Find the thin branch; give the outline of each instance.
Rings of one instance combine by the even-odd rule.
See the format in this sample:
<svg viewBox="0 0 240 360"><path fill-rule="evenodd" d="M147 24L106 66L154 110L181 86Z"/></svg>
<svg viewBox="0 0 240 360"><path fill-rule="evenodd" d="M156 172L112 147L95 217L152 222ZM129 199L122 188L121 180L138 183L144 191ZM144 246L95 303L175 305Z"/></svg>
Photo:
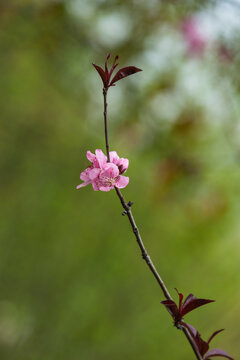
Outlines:
<svg viewBox="0 0 240 360"><path fill-rule="evenodd" d="M132 213L131 210L131 202L127 203L124 197L119 189L116 186L115 189L116 193L119 198L125 213L127 215L138 244L141 251L142 258L143 258L160 286L162 291L164 295L167 300L173 300L164 282L160 276L147 252L143 242L139 231ZM105 136L105 140L108 163L110 161L109 146L108 136L107 107L107 90L109 89L103 88L104 106L104 118ZM198 349L194 340L187 329L183 326L176 326L183 331L189 342L198 360L203 360L203 359Z"/></svg>
<svg viewBox="0 0 240 360"><path fill-rule="evenodd" d="M108 162L110 162L109 147L108 134L108 130L107 113L107 88L103 88L104 105L104 121L105 137L106 146L107 158Z"/></svg>
<svg viewBox="0 0 240 360"><path fill-rule="evenodd" d="M163 281L157 271L150 257L147 252L141 237L140 233L136 224L130 207L126 202L121 192L118 188L115 187L116 192L127 215L129 219L132 229L133 232L136 238L138 244L140 248L142 257L143 258L153 274L160 286L163 292L166 299L171 300L173 300L172 299Z"/></svg>

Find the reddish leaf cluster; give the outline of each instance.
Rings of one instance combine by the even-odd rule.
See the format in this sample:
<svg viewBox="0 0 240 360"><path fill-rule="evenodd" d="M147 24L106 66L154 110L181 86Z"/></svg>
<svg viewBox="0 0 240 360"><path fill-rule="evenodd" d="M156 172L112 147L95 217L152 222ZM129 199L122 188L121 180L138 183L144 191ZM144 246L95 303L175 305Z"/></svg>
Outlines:
<svg viewBox="0 0 240 360"><path fill-rule="evenodd" d="M213 300L203 299L197 298L192 294L188 295L184 302L183 301L183 294L182 294L177 291L179 296L179 305L177 306L175 302L172 300L166 300L161 302L166 308L173 318L174 320L175 325L180 324L183 317L183 316L197 308L204 305L215 301Z"/></svg>
<svg viewBox="0 0 240 360"><path fill-rule="evenodd" d="M143 70L133 66L128 66L120 69L111 80L112 75L114 71L118 64L116 63L118 59L118 56L115 57L113 64L110 70L108 68L108 61L110 57L110 54L108 54L105 63L105 70L99 66L95 64L93 64L93 65L99 74L102 80L105 91L106 90L111 86L115 86L115 83L120 80L126 77L136 73Z"/></svg>
<svg viewBox="0 0 240 360"><path fill-rule="evenodd" d="M206 343L201 337L199 333L193 326L189 324L183 323L183 327L184 325L189 331L196 344L199 351L204 360L207 360L213 357L224 357L233 360L233 359L228 353L223 350L219 349L215 349L209 350L209 345L212 340L216 335L224 330L225 329L221 329L214 332L210 337Z"/></svg>
<svg viewBox="0 0 240 360"><path fill-rule="evenodd" d="M223 329L214 332L207 342L202 339L199 333L193 326L182 321L183 316L199 307L209 303L214 302L214 300L205 299L197 298L192 294L188 295L184 302L183 299L183 294L177 291L179 298L179 306L172 300L166 300L161 302L166 308L171 315L174 321L174 325L179 328L183 327L187 328L198 349L199 352L204 360L208 360L212 357L218 356L227 358L233 360L228 353L223 350L219 349L215 349L209 350L209 344L215 336L223 330Z"/></svg>

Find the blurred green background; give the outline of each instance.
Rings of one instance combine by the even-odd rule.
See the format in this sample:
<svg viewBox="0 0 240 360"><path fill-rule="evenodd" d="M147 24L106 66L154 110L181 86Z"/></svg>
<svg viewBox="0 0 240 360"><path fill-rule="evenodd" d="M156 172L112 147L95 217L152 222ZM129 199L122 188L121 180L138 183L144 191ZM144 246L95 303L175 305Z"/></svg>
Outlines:
<svg viewBox="0 0 240 360"><path fill-rule="evenodd" d="M130 160L130 183L123 192L126 199L135 201L133 210L147 248L174 298L176 287L186 295L192 292L199 297L215 299L216 303L197 310L185 318L207 339L213 331L224 327L226 331L214 340L213 346L223 348L237 359L240 355L239 341L240 203L240 71L240 1L76 0L55 1L45 0L1 1L0 10L0 95L1 117L0 130L1 202L0 283L0 358L4 360L93 360L148 359L189 360L194 358L192 351L183 335L173 327L169 315L160 303L163 297L158 285L142 260L126 217L121 216L121 206L114 192L94 192L90 186L77 191L75 187L79 182L79 174L87 166L86 151L104 147L101 82L91 62L103 65L107 52L120 55L120 66L132 65L140 67L143 71L118 83L109 93L109 132L111 148Z"/></svg>

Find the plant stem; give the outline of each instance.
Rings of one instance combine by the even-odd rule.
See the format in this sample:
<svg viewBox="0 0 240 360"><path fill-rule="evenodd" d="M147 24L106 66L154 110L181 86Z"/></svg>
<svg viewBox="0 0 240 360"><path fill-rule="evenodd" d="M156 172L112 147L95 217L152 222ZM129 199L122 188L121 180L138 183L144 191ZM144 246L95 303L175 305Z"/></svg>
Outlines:
<svg viewBox="0 0 240 360"><path fill-rule="evenodd" d="M136 238L138 244L140 248L142 257L145 261L146 263L149 267L160 286L163 292L166 299L171 300L173 300L172 299L163 281L157 271L150 257L147 252L143 242L139 231L136 225L134 218L132 214L131 209L127 203L126 202L121 192L118 188L115 187L116 192L127 215L129 219L132 229L133 232Z"/></svg>
<svg viewBox="0 0 240 360"><path fill-rule="evenodd" d="M147 252L143 242L131 210L131 205L127 204L127 203L119 188L115 187L116 194L119 198L123 208L128 218L140 249L142 257L145 261L160 286L162 291L164 295L167 300L173 300L164 282L160 276ZM110 160L109 148L108 131L107 96L107 89L103 88L104 106L104 117L105 139L106 148L108 163ZM194 341L187 328L182 325L177 328L182 330L187 338L198 360L203 360L203 359Z"/></svg>
<svg viewBox="0 0 240 360"><path fill-rule="evenodd" d="M107 113L107 91L108 89L103 88L104 105L104 121L105 137L106 146L107 158L108 162L110 162L109 147L108 134L108 130Z"/></svg>

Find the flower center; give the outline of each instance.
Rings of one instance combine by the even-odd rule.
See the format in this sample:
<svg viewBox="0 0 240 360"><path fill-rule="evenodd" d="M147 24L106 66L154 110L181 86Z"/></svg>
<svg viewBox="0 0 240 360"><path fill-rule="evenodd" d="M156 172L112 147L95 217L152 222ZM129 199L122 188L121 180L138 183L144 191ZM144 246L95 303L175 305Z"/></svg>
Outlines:
<svg viewBox="0 0 240 360"><path fill-rule="evenodd" d="M100 180L101 184L106 187L113 186L115 185L117 179L115 178L111 178L103 176L102 176Z"/></svg>

